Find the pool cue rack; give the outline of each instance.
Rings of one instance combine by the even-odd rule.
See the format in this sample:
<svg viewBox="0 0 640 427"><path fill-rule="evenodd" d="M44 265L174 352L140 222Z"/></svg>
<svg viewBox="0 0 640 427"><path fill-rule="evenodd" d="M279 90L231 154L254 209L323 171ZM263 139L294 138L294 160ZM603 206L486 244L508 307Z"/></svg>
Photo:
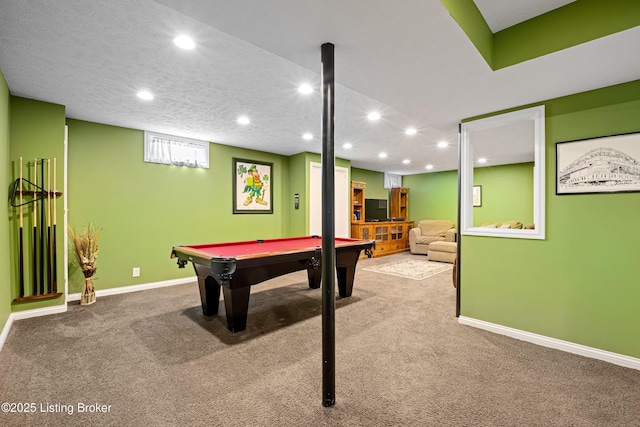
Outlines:
<svg viewBox="0 0 640 427"><path fill-rule="evenodd" d="M57 290L57 240L56 236L57 216L57 198L63 194L56 190L57 181L56 174L56 159L35 158L32 162L26 162L26 171L30 179L24 177L23 161L20 157L19 172L19 178L15 180L11 189L10 204L18 210L19 245L19 288L18 297L12 301L17 302L24 302L58 297L63 294ZM25 264L31 267L30 287L25 284ZM31 246L28 245L22 233L31 229ZM25 227L25 217L30 217L32 227Z"/></svg>

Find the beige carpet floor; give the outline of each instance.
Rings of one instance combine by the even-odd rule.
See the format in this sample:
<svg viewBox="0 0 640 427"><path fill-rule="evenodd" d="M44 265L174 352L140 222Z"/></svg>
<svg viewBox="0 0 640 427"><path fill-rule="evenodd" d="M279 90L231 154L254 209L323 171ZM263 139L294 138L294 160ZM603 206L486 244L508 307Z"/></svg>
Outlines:
<svg viewBox="0 0 640 427"><path fill-rule="evenodd" d="M321 406L321 292L307 287L305 272L296 273L253 287L246 331L234 335L226 330L223 317L203 317L196 283L148 291L99 298L92 306L72 305L67 313L15 322L0 357L0 401L38 404L36 413L0 413L0 426L539 426L638 426L640 421L640 371L545 348L458 324L455 315L455 295L449 271L419 281L368 271L363 268L413 258L409 253L360 261L352 297L336 301L336 405L330 409ZM71 405L74 414L40 412L40 404ZM77 412L78 403L110 405L109 413Z"/></svg>

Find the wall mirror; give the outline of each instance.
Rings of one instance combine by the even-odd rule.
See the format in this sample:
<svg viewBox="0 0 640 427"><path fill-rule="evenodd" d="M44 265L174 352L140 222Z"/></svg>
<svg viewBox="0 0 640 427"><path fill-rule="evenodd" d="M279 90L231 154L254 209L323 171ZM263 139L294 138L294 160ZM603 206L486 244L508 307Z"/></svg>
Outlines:
<svg viewBox="0 0 640 427"><path fill-rule="evenodd" d="M460 141L460 207L461 211L460 226L461 233L465 235L532 239L545 239L545 180L545 146L544 105L525 109L467 122L461 124ZM518 193L519 197L511 197L506 193L500 194L499 185L490 186L480 178L490 176L493 183L509 183L513 177L506 172L515 169L521 174L529 174L523 182L527 182ZM526 218L512 218L513 203L518 203L526 209ZM502 222L520 220L524 228L520 229L507 228ZM482 186L482 203L474 202L474 187ZM487 222L485 212L491 212L493 221ZM530 208L534 211L529 215Z"/></svg>

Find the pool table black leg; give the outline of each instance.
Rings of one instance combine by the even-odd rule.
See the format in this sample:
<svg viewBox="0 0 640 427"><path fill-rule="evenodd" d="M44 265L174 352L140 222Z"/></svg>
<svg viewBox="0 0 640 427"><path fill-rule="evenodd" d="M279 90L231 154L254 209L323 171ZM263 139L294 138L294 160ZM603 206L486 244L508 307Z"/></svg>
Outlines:
<svg viewBox="0 0 640 427"><path fill-rule="evenodd" d="M212 316L218 314L220 293L220 286L216 280L211 276L207 276L204 279L198 276L198 280L203 314L207 316Z"/></svg>
<svg viewBox="0 0 640 427"><path fill-rule="evenodd" d="M337 266L337 274L339 294L342 297L347 297L351 296L353 287L353 283L355 275L355 265L351 266L343 267Z"/></svg>
<svg viewBox="0 0 640 427"><path fill-rule="evenodd" d="M245 330L246 326L250 292L250 286L231 289L227 286L223 286L223 291L225 308L227 320L227 329L233 333Z"/></svg>
<svg viewBox="0 0 640 427"><path fill-rule="evenodd" d="M336 262L339 295L342 297L350 297L352 293L353 285L356 269L357 262L360 254L360 250L356 251L337 251Z"/></svg>
<svg viewBox="0 0 640 427"><path fill-rule="evenodd" d="M313 289L315 289L320 288L321 284L321 269L318 267L309 266L307 269L309 287Z"/></svg>

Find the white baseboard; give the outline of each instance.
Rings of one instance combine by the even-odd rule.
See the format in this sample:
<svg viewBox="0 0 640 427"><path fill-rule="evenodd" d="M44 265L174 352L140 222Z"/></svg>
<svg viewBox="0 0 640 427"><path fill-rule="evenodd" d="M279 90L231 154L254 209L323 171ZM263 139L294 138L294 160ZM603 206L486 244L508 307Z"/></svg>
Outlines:
<svg viewBox="0 0 640 427"><path fill-rule="evenodd" d="M100 290L96 290L96 297L106 296L141 291L189 283L192 282L197 281L197 276L192 277L156 282L147 283L138 285L125 286ZM75 293L67 295L67 301L79 301L81 293Z"/></svg>
<svg viewBox="0 0 640 427"><path fill-rule="evenodd" d="M67 306L63 304L55 306L36 309L21 311L12 313L11 316L14 320L18 320L49 315L54 314L67 312Z"/></svg>
<svg viewBox="0 0 640 427"><path fill-rule="evenodd" d="M11 313L8 318L0 335L0 350L1 352L12 326L14 321L24 319L66 312L67 308L66 304L64 305L59 305L55 306L23 311L15 312Z"/></svg>
<svg viewBox="0 0 640 427"><path fill-rule="evenodd" d="M549 337L520 330L471 318L460 316L458 320L460 324L467 325L535 344L542 346L608 362L614 364L638 370L640 370L640 359L603 350L582 345Z"/></svg>
<svg viewBox="0 0 640 427"><path fill-rule="evenodd" d="M1 351L7 338L12 326L13 321L13 317L12 314L10 314L0 334L0 351Z"/></svg>

